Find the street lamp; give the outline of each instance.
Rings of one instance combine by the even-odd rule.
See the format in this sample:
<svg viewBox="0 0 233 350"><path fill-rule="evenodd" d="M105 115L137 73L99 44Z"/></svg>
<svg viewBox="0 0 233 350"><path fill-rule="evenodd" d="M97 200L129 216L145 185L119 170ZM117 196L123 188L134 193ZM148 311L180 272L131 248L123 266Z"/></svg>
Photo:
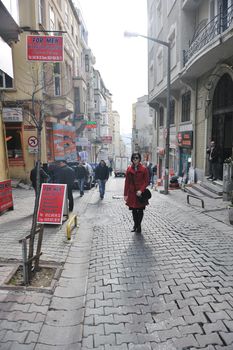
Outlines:
<svg viewBox="0 0 233 350"><path fill-rule="evenodd" d="M170 86L171 82L170 63L170 55L171 57L170 48L170 43L168 42L162 41L158 39L132 32L127 32L127 31L123 33L125 37L142 37L146 39L167 47L167 108L166 123L165 136L166 140L165 153L165 168L164 189L164 194L168 194L169 172L169 162L170 140Z"/></svg>

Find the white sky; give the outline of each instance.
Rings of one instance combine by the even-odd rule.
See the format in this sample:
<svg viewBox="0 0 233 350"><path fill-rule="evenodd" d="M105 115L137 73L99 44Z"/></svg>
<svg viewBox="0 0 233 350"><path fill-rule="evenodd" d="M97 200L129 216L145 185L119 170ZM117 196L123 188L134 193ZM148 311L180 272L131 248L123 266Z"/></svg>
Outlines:
<svg viewBox="0 0 233 350"><path fill-rule="evenodd" d="M137 98L147 94L147 40L139 37L135 38L128 38L124 37L124 31L131 31L146 35L147 33L147 0L79 0L83 16L89 35L89 45L96 59L95 68L99 70L106 87L110 91L113 96L113 109L119 112L121 119L121 133L127 133L131 132L132 104L136 102Z"/></svg>

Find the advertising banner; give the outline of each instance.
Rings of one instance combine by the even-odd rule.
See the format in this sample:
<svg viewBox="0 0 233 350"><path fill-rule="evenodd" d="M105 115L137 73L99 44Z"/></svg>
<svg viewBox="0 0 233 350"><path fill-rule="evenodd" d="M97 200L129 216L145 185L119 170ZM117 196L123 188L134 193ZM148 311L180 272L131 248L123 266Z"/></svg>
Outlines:
<svg viewBox="0 0 233 350"><path fill-rule="evenodd" d="M193 145L193 131L186 131L182 132L179 132L177 136L178 144L178 146L185 148L189 148L191 149Z"/></svg>
<svg viewBox="0 0 233 350"><path fill-rule="evenodd" d="M63 212L64 210L65 200L67 200L66 190L67 184L53 184L43 183L42 186L40 195L38 212L37 217L37 223L50 224L62 224Z"/></svg>
<svg viewBox="0 0 233 350"><path fill-rule="evenodd" d="M13 200L12 193L11 180L0 181L0 213L8 209L13 209Z"/></svg>
<svg viewBox="0 0 233 350"><path fill-rule="evenodd" d="M54 156L55 160L59 160L64 159L70 162L74 162L77 161L76 142L76 136L75 127L61 124L55 124L54 122L53 126L53 130L54 150Z"/></svg>
<svg viewBox="0 0 233 350"><path fill-rule="evenodd" d="M48 36L32 35L28 35L27 38L27 60L31 61L58 62L63 61L63 37L61 36Z"/></svg>

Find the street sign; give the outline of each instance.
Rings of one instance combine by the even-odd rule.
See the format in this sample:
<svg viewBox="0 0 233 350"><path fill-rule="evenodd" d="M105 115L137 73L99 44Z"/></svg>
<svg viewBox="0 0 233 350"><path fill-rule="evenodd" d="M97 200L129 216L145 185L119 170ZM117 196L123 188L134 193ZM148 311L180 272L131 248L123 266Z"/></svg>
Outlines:
<svg viewBox="0 0 233 350"><path fill-rule="evenodd" d="M36 136L30 136L28 139L28 145L31 147L37 147L38 145L38 140Z"/></svg>
<svg viewBox="0 0 233 350"><path fill-rule="evenodd" d="M63 213L67 203L67 194L66 190L67 184L53 184L43 183L42 186L40 195L38 212L37 217L37 223L44 224L62 224Z"/></svg>

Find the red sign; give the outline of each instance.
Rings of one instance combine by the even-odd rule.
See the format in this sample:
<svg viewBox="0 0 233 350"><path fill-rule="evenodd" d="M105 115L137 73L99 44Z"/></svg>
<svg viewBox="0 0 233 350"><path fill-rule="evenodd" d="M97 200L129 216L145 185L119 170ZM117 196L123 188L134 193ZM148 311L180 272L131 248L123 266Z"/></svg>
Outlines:
<svg viewBox="0 0 233 350"><path fill-rule="evenodd" d="M27 60L53 62L59 61L63 61L63 37L61 36L44 36L34 35L31 35L27 36Z"/></svg>
<svg viewBox="0 0 233 350"><path fill-rule="evenodd" d="M11 180L7 180L5 181L1 181L0 184L0 212L2 212L8 209L13 209L13 200L12 193Z"/></svg>
<svg viewBox="0 0 233 350"><path fill-rule="evenodd" d="M62 184L51 184L43 183L42 186L40 195L39 206L37 217L37 223L52 224L61 224L62 222L64 206L64 202L66 197L66 186L68 185Z"/></svg>

